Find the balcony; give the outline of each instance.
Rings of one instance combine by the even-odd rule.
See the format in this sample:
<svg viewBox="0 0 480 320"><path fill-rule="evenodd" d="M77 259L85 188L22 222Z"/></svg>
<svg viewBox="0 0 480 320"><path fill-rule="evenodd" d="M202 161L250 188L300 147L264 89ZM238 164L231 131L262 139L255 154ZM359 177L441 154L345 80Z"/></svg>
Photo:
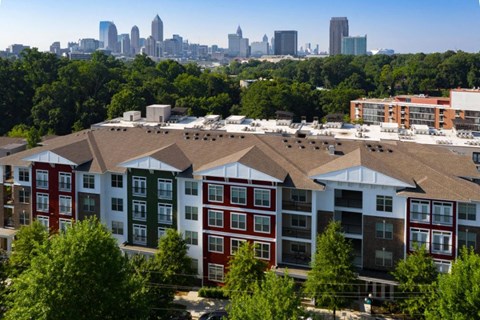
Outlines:
<svg viewBox="0 0 480 320"><path fill-rule="evenodd" d="M158 223L165 224L167 224L171 225L173 221L172 219L172 215L170 214L158 214Z"/></svg>
<svg viewBox="0 0 480 320"><path fill-rule="evenodd" d="M133 218L134 220L145 221L146 219L146 212L144 211L133 211Z"/></svg>
<svg viewBox="0 0 480 320"><path fill-rule="evenodd" d="M345 234L358 235L362 235L363 231L362 220L362 214L360 213L340 211L335 211L334 216L334 221L340 221L342 230Z"/></svg>
<svg viewBox="0 0 480 320"><path fill-rule="evenodd" d="M336 191L335 189L335 206L339 207L356 208L360 209L363 207L362 192L360 191L341 190L337 189Z"/></svg>
<svg viewBox="0 0 480 320"><path fill-rule="evenodd" d="M161 199L165 199L170 200L172 199L173 191L171 190L159 189L158 192L158 198Z"/></svg>
<svg viewBox="0 0 480 320"><path fill-rule="evenodd" d="M146 236L136 235L134 233L133 238L133 243L136 244L142 245L146 245L147 240Z"/></svg>
<svg viewBox="0 0 480 320"><path fill-rule="evenodd" d="M311 198L311 190L293 189L284 188L282 191L282 209L285 210L307 212L311 212L312 207Z"/></svg>
<svg viewBox="0 0 480 320"><path fill-rule="evenodd" d="M59 185L59 190L61 191L65 191L70 192L71 190L71 183L66 183L60 182Z"/></svg>
<svg viewBox="0 0 480 320"><path fill-rule="evenodd" d="M282 208L285 210L298 211L307 212L311 212L312 205L311 204L311 203L295 201L287 200L289 201L282 201Z"/></svg>
<svg viewBox="0 0 480 320"><path fill-rule="evenodd" d="M62 206L61 204L60 208L59 213L63 215L71 215L72 213L72 207L70 206Z"/></svg>
<svg viewBox="0 0 480 320"><path fill-rule="evenodd" d="M48 180L36 180L36 187L42 189L48 189Z"/></svg>
<svg viewBox="0 0 480 320"><path fill-rule="evenodd" d="M429 212L421 212L411 211L410 213L410 217L411 221L417 222L428 223L430 214Z"/></svg>
<svg viewBox="0 0 480 320"><path fill-rule="evenodd" d="M282 263L287 264L297 265L304 266L309 266L311 261L311 244L309 243L296 242L285 240L282 243Z"/></svg>
<svg viewBox="0 0 480 320"><path fill-rule="evenodd" d="M307 239L312 239L311 232L312 232L311 225L311 217L309 216L303 215L283 214L282 221L283 228L282 229L282 236L285 237Z"/></svg>
<svg viewBox="0 0 480 320"><path fill-rule="evenodd" d="M12 209L4 209L4 227L7 228L14 228L13 211Z"/></svg>
<svg viewBox="0 0 480 320"><path fill-rule="evenodd" d="M453 225L453 218L451 215L437 214L432 214L433 218L433 223L436 224L451 226Z"/></svg>
<svg viewBox="0 0 480 320"><path fill-rule="evenodd" d="M297 238L307 239L311 239L311 229L302 229L290 227L283 227L282 230L282 236L284 237Z"/></svg>
<svg viewBox="0 0 480 320"><path fill-rule="evenodd" d="M146 196L146 188L142 187L135 187L135 185L132 189L132 194L135 196L144 196L142 197Z"/></svg>

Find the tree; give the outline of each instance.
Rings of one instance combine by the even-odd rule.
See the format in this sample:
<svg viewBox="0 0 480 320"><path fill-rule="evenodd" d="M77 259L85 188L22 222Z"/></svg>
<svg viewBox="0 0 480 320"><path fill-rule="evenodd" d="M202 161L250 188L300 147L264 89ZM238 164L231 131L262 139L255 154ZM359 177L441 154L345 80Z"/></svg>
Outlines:
<svg viewBox="0 0 480 320"><path fill-rule="evenodd" d="M40 251L38 255L34 257L29 268L13 281L10 297L12 303L4 318L6 319L143 319L147 310L142 293L143 283L130 269L115 240L105 226L95 219L89 219L74 224L67 232L53 236L47 249Z"/></svg>
<svg viewBox="0 0 480 320"><path fill-rule="evenodd" d="M480 256L474 252L474 248L468 248L464 247L461 251L460 255L454 263L450 273L440 275L437 288L433 294L432 303L427 309L426 316L427 319L454 319L463 320L480 318Z"/></svg>
<svg viewBox="0 0 480 320"><path fill-rule="evenodd" d="M232 297L238 294L252 293L256 284L264 278L264 273L267 265L264 261L260 260L255 257L255 248L253 244L246 241L245 243L241 244L236 252L230 259L228 265L228 273L226 274L225 285L225 289L231 297Z"/></svg>
<svg viewBox="0 0 480 320"><path fill-rule="evenodd" d="M399 303L404 312L415 318L421 318L431 301L431 295L433 286L438 274L433 260L426 250L425 245L419 248L417 247L413 253L407 256L406 260L401 260L397 265L394 272L391 272L399 283L399 288L405 295Z"/></svg>
<svg viewBox="0 0 480 320"><path fill-rule="evenodd" d="M307 280L305 285L306 293L316 300L317 304L331 309L335 319L335 313L338 308L345 305L352 293L353 289L353 283L356 279L353 266L352 245L342 234L340 222L336 221L331 221L325 230L317 239L317 245L315 257L311 265L312 270L307 274Z"/></svg>
<svg viewBox="0 0 480 320"><path fill-rule="evenodd" d="M265 276L264 280L254 286L253 294L244 293L233 297L228 308L229 315L229 319L234 320L255 320L259 319L268 320L283 320L298 319L301 313L300 306L300 299L295 289L295 284L292 278L286 272L285 276L278 276L272 271L268 271Z"/></svg>
<svg viewBox="0 0 480 320"><path fill-rule="evenodd" d="M30 225L26 226L22 226L18 232L12 245L12 253L9 259L9 276L13 278L21 274L30 267L33 259L40 254L41 254L47 241L49 234L47 229L39 222L36 220Z"/></svg>

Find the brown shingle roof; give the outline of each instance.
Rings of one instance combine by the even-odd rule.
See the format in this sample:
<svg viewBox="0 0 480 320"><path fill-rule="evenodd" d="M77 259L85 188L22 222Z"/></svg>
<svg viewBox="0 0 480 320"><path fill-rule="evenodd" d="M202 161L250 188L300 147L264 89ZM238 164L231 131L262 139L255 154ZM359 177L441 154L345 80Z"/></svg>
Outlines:
<svg viewBox="0 0 480 320"><path fill-rule="evenodd" d="M124 161L127 162L139 159L146 157L150 157L164 163L169 165L181 171L185 170L191 166L191 162L185 155L181 149L174 143L160 148L150 152L148 152L132 159Z"/></svg>

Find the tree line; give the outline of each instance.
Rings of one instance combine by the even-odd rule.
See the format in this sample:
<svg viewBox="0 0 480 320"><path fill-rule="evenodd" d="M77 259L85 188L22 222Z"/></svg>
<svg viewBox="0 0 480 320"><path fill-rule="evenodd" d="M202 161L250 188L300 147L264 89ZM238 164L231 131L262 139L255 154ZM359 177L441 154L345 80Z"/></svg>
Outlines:
<svg viewBox="0 0 480 320"><path fill-rule="evenodd" d="M191 63L183 65L171 60L156 63L144 55L137 55L133 61L123 62L98 52L94 53L90 61L73 61L33 49L25 49L18 60L0 59L0 135L22 136L40 134L54 134L61 135L87 128L94 123L120 116L127 110L145 111L145 105L159 103L188 108L190 115L201 116L208 114L218 114L225 117L231 114L241 114L254 118L272 118L277 110L290 111L299 117L304 115L310 120L314 117L320 118L333 113L348 113L350 100L364 96L373 97L385 97L401 94L415 94L446 95L452 87L480 87L480 54L449 51L444 53L361 56L334 56L321 59L315 58L300 61L286 60L276 63L254 60L244 63L233 61L229 65L210 70ZM239 79L262 79L245 88L240 88Z"/></svg>

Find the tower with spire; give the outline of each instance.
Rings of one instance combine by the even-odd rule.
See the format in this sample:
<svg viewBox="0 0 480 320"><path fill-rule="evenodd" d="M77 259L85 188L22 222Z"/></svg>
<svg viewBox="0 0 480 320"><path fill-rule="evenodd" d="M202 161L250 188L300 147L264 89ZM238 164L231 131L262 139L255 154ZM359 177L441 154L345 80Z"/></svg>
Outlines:
<svg viewBox="0 0 480 320"><path fill-rule="evenodd" d="M152 33L151 35L155 41L163 41L164 37L163 36L163 22L160 18L158 14L157 14L153 20L152 23L151 28L152 26Z"/></svg>
<svg viewBox="0 0 480 320"><path fill-rule="evenodd" d="M243 38L241 26L240 28L240 25L239 25L236 32L237 36L240 36L238 37Z"/></svg>

